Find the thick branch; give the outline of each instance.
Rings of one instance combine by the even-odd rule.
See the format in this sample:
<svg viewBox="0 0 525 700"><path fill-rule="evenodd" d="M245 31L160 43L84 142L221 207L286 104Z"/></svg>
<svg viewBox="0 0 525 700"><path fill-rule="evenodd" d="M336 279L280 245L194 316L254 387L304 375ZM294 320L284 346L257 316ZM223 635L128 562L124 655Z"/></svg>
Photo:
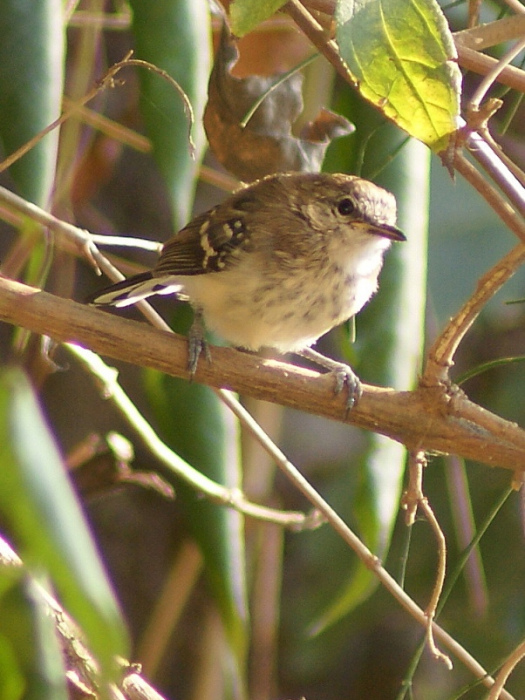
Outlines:
<svg viewBox="0 0 525 700"><path fill-rule="evenodd" d="M487 464L522 471L525 463L525 431L470 402L459 390L441 385L421 388L413 392L402 392L365 385L362 399L346 420L357 427L378 432L405 444L408 448L436 452L452 453ZM187 378L187 346L184 338L55 296L4 278L0 278L0 319L61 341L77 342L105 356L158 370L177 377ZM195 380L216 387L228 387L243 394L345 422L345 397L333 395L333 378L313 371L225 348L212 348L213 363L200 362Z"/></svg>

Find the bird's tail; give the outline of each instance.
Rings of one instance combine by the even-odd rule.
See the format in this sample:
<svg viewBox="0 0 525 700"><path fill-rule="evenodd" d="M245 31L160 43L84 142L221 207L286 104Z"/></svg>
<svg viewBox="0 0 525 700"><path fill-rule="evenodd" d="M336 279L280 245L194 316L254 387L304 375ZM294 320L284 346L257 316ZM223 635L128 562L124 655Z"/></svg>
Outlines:
<svg viewBox="0 0 525 700"><path fill-rule="evenodd" d="M176 284L165 279L153 277L152 272L146 272L131 277L99 291L87 298L87 303L99 306L114 306L119 308L132 305L143 299L156 294L176 294L181 288L181 284Z"/></svg>

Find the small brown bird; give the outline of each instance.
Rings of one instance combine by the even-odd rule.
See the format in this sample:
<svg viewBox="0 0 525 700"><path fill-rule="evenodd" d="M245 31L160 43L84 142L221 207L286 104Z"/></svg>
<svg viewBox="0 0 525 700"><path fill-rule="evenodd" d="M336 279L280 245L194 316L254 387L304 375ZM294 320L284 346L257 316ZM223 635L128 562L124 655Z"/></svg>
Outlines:
<svg viewBox="0 0 525 700"><path fill-rule="evenodd" d="M335 372L338 392L347 383L349 391L348 408L356 402L361 392L359 380L348 366L320 355L310 347L321 335L355 315L376 291L384 254L392 242L406 239L396 227L396 203L393 195L372 183L358 177L341 174L286 173L269 176L237 191L221 204L194 219L165 244L159 259L152 271L134 276L97 293L90 301L96 305L127 306L155 294L174 294L189 301L196 314L189 338L189 369L195 372L199 356L205 345L203 324L234 346L254 351L270 346L281 353L293 352L307 357Z"/></svg>

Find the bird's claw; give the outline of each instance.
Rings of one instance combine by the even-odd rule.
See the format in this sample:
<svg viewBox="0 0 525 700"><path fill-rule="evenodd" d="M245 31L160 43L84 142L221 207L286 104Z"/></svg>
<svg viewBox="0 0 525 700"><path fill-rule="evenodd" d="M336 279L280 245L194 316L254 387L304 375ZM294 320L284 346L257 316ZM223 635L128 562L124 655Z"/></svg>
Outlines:
<svg viewBox="0 0 525 700"><path fill-rule="evenodd" d="M362 395L362 386L359 379L349 366L342 364L340 366L332 370L335 380L334 394L338 395L341 393L346 385L348 393L346 403L346 413L356 406Z"/></svg>
<svg viewBox="0 0 525 700"><path fill-rule="evenodd" d="M327 357L312 348L308 347L296 353L329 370L335 379L334 394L339 395L346 385L348 392L345 416L346 417L351 409L357 404L362 394L362 387L359 379L350 367L346 364Z"/></svg>
<svg viewBox="0 0 525 700"><path fill-rule="evenodd" d="M197 369L199 358L203 352L207 361L211 363L211 355L208 343L205 336L205 328L200 314L196 314L188 336L188 362L187 366L190 374L190 378L193 379Z"/></svg>

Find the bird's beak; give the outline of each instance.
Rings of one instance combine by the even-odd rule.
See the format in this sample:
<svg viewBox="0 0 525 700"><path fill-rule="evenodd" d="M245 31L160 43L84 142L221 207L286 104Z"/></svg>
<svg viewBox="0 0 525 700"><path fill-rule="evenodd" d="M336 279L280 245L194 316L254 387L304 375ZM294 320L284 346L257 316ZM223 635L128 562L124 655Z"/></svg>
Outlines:
<svg viewBox="0 0 525 700"><path fill-rule="evenodd" d="M398 229L396 227L385 224L386 225L369 225L368 230L370 233L382 236L391 239L391 240L401 242L406 241L406 236Z"/></svg>

